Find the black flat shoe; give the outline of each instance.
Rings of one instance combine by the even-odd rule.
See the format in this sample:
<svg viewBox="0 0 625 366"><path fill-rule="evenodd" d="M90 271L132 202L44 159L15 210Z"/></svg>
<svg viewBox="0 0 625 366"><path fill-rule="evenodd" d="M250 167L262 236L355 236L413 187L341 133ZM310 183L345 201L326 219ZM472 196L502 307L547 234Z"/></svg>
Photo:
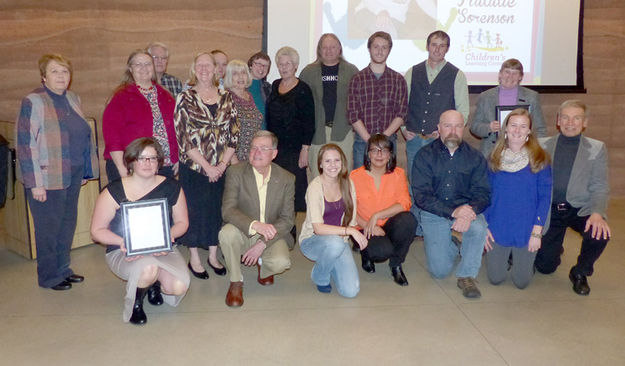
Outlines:
<svg viewBox="0 0 625 366"><path fill-rule="evenodd" d="M219 276L225 276L227 272L225 266L221 268L215 267L211 264L209 260L207 258L207 261L208 265L212 268L215 274Z"/></svg>
<svg viewBox="0 0 625 366"><path fill-rule="evenodd" d="M84 281L84 276L79 275L75 274L73 274L66 278L66 281L72 283L80 283Z"/></svg>
<svg viewBox="0 0 625 366"><path fill-rule="evenodd" d="M209 279L209 275L207 271L199 272L194 271L189 261L188 266L188 267L191 272L196 278L200 279L205 280Z"/></svg>
<svg viewBox="0 0 625 366"><path fill-rule="evenodd" d="M368 251L361 251L362 266L363 270L369 273L374 273L375 271L375 265L373 261L370 258L367 252Z"/></svg>
<svg viewBox="0 0 625 366"><path fill-rule="evenodd" d="M163 304L163 298L161 294L161 290L160 283L161 282L157 281L148 288L147 293L148 302L153 305L158 306Z"/></svg>
<svg viewBox="0 0 625 366"><path fill-rule="evenodd" d="M72 284L66 280L65 280L50 288L53 290L59 291L68 290L72 288Z"/></svg>
<svg viewBox="0 0 625 366"><path fill-rule="evenodd" d="M392 277L393 275L394 282L401 286L407 286L408 282L402 269L401 265L395 267L391 267Z"/></svg>
<svg viewBox="0 0 625 366"><path fill-rule="evenodd" d="M588 284L586 276L577 274L570 273L569 276L570 279L573 284L573 291L579 295L585 296L589 294L590 290L589 284Z"/></svg>

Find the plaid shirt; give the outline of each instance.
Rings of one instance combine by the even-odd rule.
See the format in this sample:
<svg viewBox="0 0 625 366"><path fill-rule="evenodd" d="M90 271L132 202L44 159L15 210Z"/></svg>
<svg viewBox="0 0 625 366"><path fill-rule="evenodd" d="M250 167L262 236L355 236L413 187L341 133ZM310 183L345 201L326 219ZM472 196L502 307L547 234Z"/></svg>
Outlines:
<svg viewBox="0 0 625 366"><path fill-rule="evenodd" d="M370 134L381 133L391 124L392 120L398 117L405 119L407 111L407 87L406 82L403 76L387 66L378 80L368 65L367 67L355 74L349 83L348 96L347 113L349 122L352 124L360 120L364 123L365 127Z"/></svg>
<svg viewBox="0 0 625 366"><path fill-rule="evenodd" d="M160 84L172 94L174 98L175 99L180 92L182 92L183 87L181 81L174 76L170 75L171 74L164 73L162 77L161 76Z"/></svg>

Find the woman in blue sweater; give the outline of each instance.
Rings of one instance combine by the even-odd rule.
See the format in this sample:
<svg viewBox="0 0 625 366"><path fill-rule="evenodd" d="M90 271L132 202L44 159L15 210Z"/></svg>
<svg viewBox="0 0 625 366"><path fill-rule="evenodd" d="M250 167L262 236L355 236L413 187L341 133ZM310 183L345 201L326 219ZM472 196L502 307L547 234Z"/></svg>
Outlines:
<svg viewBox="0 0 625 366"><path fill-rule="evenodd" d="M496 285L502 283L507 277L510 270L513 283L520 289L526 288L532 279L534 259L541 244L543 226L548 214L551 195L552 180L549 155L540 147L536 136L532 129L532 120L528 111L522 107L511 112L505 120L501 133L489 159L489 179L492 192L491 205L484 213L489 226L486 244L486 262L489 281ZM508 263L511 256L512 266Z"/></svg>

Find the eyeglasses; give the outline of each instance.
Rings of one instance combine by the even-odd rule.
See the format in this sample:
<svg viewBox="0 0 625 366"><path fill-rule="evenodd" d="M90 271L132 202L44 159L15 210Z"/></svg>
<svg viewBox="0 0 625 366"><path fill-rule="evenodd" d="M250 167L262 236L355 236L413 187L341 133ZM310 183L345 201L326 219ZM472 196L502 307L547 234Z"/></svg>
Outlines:
<svg viewBox="0 0 625 366"><path fill-rule="evenodd" d="M250 149L252 152L259 151L263 153L265 153L274 150L272 147L262 146L252 146Z"/></svg>
<svg viewBox="0 0 625 366"><path fill-rule="evenodd" d="M137 156L137 161L144 164L148 163L154 163L158 162L158 157L156 156L148 156L150 157L143 156L139 156L138 158Z"/></svg>
<svg viewBox="0 0 625 366"><path fill-rule="evenodd" d="M384 148L374 147L369 149L369 152L373 154L381 154L385 155L390 153L390 151L388 148Z"/></svg>
<svg viewBox="0 0 625 366"><path fill-rule="evenodd" d="M253 64L255 66L265 68L269 67L269 64L262 63L257 61L254 61Z"/></svg>
<svg viewBox="0 0 625 366"><path fill-rule="evenodd" d="M134 63L130 65L138 69L143 68L147 68L152 67L152 63L151 62L148 62L144 63Z"/></svg>
<svg viewBox="0 0 625 366"><path fill-rule="evenodd" d="M168 60L168 56L152 56L153 60L158 61L156 60L164 61Z"/></svg>

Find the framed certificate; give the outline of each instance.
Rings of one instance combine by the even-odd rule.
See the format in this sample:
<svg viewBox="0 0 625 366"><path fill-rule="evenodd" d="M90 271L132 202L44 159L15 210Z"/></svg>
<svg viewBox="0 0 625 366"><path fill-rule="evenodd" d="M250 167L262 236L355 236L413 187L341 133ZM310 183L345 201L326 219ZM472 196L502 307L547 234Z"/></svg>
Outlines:
<svg viewBox="0 0 625 366"><path fill-rule="evenodd" d="M133 202L125 202L121 203L125 247L127 251L126 256L144 255L156 252L165 252L172 251L169 217L167 200L166 198Z"/></svg>
<svg viewBox="0 0 625 366"><path fill-rule="evenodd" d="M517 105L501 106L499 105L495 107L496 118L498 118L496 120L500 122L500 126L503 128L504 123L505 119L508 115L511 112L516 109L521 108L525 109L529 111L530 106L528 105Z"/></svg>

